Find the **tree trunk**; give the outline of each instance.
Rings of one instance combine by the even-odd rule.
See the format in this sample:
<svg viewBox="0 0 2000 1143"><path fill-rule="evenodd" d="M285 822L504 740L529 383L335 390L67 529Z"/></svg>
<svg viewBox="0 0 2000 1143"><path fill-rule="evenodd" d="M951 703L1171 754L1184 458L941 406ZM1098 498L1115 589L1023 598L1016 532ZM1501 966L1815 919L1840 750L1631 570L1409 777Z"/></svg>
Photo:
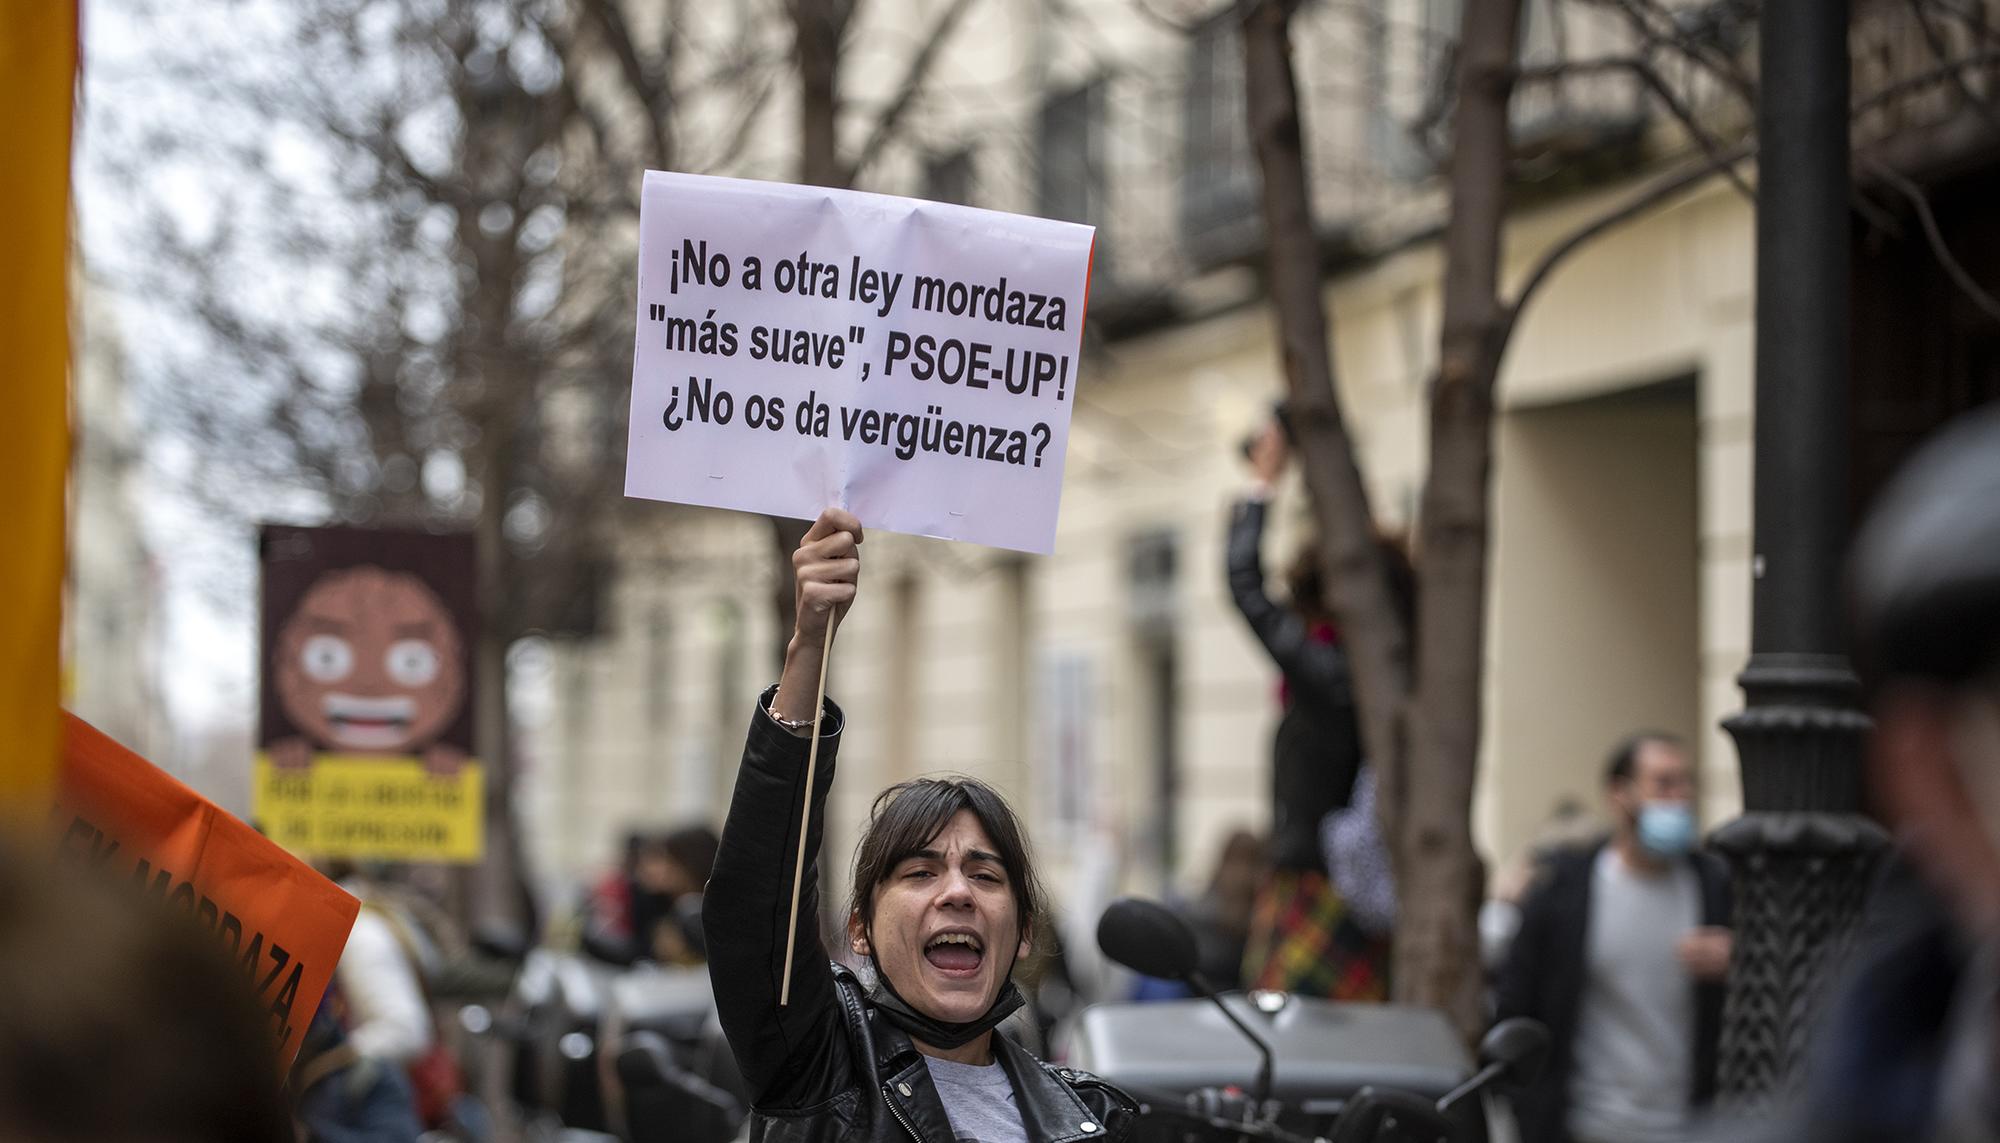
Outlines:
<svg viewBox="0 0 2000 1143"><path fill-rule="evenodd" d="M486 772L483 803L484 849L479 863L471 870L467 921L501 923L533 936L537 917L521 835L514 814L514 760L506 676L506 653L516 630L515 594L509 587L517 571L503 531L510 490L514 488L522 429L535 408L542 365L532 340L523 337L513 311L526 272L517 239L525 211L515 210L512 224L498 234L487 233L473 212L461 210L457 231L475 283L465 302L469 321L462 332L461 383L471 386L466 412L479 431L471 465L481 501L474 524L479 630L474 647L474 748ZM469 135L460 161L468 185L519 203L520 184L514 175L539 137L504 133ZM519 116L524 132L542 123L529 106L515 100L488 101L470 84L459 91L469 121L497 114Z"/></svg>
<svg viewBox="0 0 2000 1143"><path fill-rule="evenodd" d="M795 58L800 78L800 181L807 184L838 187L845 183L837 151L838 75L843 37L851 10L851 0L794 0Z"/></svg>
<svg viewBox="0 0 2000 1143"><path fill-rule="evenodd" d="M511 459L511 433L504 425L504 417L490 418L482 432L489 438L480 449L479 485L482 497L474 531L478 580L479 628L474 646L474 747L486 775L482 813L486 848L476 868L469 920L520 925L523 933L535 933L535 911L524 874L527 869L513 815L514 773L506 687L508 555L504 533L506 471Z"/></svg>
<svg viewBox="0 0 2000 1143"><path fill-rule="evenodd" d="M809 185L843 188L847 179L838 155L838 77L842 39L852 12L852 0L794 0L792 8L795 34L794 56L800 79L800 146L799 181ZM796 620L791 556L810 524L782 517L768 517L776 571L772 595L776 659L780 667Z"/></svg>
<svg viewBox="0 0 2000 1143"><path fill-rule="evenodd" d="M1372 513L1336 392L1315 227L1304 162L1300 114L1289 39L1289 8L1276 0L1250 0L1242 6L1249 129L1260 168L1268 283L1281 345L1293 433L1319 534L1330 598L1351 657L1364 746L1377 771L1392 779L1401 752L1398 725L1408 686L1408 635L1394 606L1374 532ZM1384 801L1392 800L1393 781L1383 781Z"/></svg>
<svg viewBox="0 0 2000 1143"><path fill-rule="evenodd" d="M1476 917L1484 873L1472 841L1470 815L1480 745L1494 387L1512 316L1499 295L1500 244L1508 179L1509 117L1520 0L1485 0L1464 7L1458 58L1458 91L1448 183L1451 207L1445 235L1444 302L1440 363L1430 408L1430 466L1420 509L1417 579L1420 610L1413 725L1402 822L1395 837L1400 905L1394 972L1397 999L1444 1009L1469 1036L1482 1024Z"/></svg>
<svg viewBox="0 0 2000 1143"><path fill-rule="evenodd" d="M1365 749L1377 775L1381 816L1399 886L1400 911L1392 979L1397 1000L1443 1009L1469 1039L1482 1025L1475 921L1484 875L1471 839L1470 814L1480 732L1493 387L1512 317L1498 296L1499 249L1508 167L1508 120L1520 0L1488 0L1464 6L1446 249L1444 332L1431 412L1431 464L1419 520L1417 633L1408 632L1393 606L1363 483L1338 400L1289 40L1289 7L1278 0L1242 0L1249 127L1261 170L1269 288L1278 324L1294 433L1328 571L1329 598L1350 653Z"/></svg>

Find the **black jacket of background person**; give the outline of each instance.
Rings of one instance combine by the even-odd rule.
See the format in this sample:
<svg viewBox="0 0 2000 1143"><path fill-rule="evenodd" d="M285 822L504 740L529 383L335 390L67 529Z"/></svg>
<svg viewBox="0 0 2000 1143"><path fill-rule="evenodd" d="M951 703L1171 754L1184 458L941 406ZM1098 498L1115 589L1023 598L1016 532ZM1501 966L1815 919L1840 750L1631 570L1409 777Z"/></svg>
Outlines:
<svg viewBox="0 0 2000 1143"><path fill-rule="evenodd" d="M1551 1055L1542 1078L1513 1099L1524 1142L1561 1143L1569 1139L1567 1124L1574 1045L1586 975L1587 946L1594 865L1605 844L1561 849L1547 859L1543 873L1522 904L1522 920L1496 984L1496 1020L1525 1015L1543 1022L1551 1033ZM1695 1019L1690 1106L1704 1107L1713 1097L1724 988L1720 981L1695 984ZM1726 866L1714 856L1698 852L1685 859L1696 872L1700 887L1700 925L1728 925L1732 905Z"/></svg>
<svg viewBox="0 0 2000 1143"><path fill-rule="evenodd" d="M839 708L827 702L813 798L806 878L801 898L789 1006L778 1003L809 740L781 729L764 713L773 691L765 691L753 720L703 907L711 979L720 1021L752 1096L751 1143L953 1143L954 1133L926 1065L906 1034L881 1018L849 972L830 963L817 927L820 910L817 869L825 807L843 722ZM1125 1139L1137 1110L1121 1093L1086 1073L1046 1065L996 1032L993 1051L1011 1078L1028 1139L1040 1143Z"/></svg>
<svg viewBox="0 0 2000 1143"><path fill-rule="evenodd" d="M1347 806L1362 755L1346 652L1340 645L1316 641L1299 615L1266 595L1260 547L1267 506L1247 499L1233 507L1227 545L1227 574L1234 602L1289 684L1290 702L1280 721L1273 746L1271 859L1277 868L1326 871L1319 840L1319 824L1326 813Z"/></svg>

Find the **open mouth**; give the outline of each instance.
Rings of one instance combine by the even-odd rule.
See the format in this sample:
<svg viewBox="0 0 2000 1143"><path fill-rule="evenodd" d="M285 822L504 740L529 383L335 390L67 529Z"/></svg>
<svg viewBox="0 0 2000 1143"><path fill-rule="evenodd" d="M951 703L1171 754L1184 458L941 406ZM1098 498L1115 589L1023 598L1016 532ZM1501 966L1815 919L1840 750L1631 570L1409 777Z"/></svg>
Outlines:
<svg viewBox="0 0 2000 1143"><path fill-rule="evenodd" d="M368 697L330 692L325 698L323 708L331 728L331 735L339 745L361 749L381 749L400 745L406 738L416 715L416 702L408 696Z"/></svg>
<svg viewBox="0 0 2000 1143"><path fill-rule="evenodd" d="M924 949L925 959L936 969L949 976L971 976L977 972L983 960L983 946L977 937L967 932L954 931L937 934Z"/></svg>

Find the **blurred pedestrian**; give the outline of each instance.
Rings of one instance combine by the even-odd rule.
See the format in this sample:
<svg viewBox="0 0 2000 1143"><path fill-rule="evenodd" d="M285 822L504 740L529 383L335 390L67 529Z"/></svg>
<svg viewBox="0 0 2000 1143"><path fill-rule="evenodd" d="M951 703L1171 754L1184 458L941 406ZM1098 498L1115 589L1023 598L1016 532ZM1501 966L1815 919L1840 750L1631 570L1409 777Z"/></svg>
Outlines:
<svg viewBox="0 0 2000 1143"><path fill-rule="evenodd" d="M1605 792L1615 831L1607 842L1554 855L1522 904L1520 925L1496 985L1496 1017L1531 1017L1547 1025L1551 1039L1550 1061L1540 1080L1515 1100L1523 1139L1552 1143L1667 1143L1684 1138L1692 1111L1712 1099L1724 982L1731 950L1728 871L1718 859L1695 851L1695 771L1684 745L1670 735L1641 732L1615 747L1605 769Z"/></svg>
<svg viewBox="0 0 2000 1143"><path fill-rule="evenodd" d="M422 1133L412 1088L402 1068L360 1054L349 1041L335 1013L337 1004L323 1002L305 1033L289 1079L300 1143L414 1143Z"/></svg>
<svg viewBox="0 0 2000 1143"><path fill-rule="evenodd" d="M1898 850L1873 895L1849 972L1820 1028L1803 1111L1779 1133L1783 1138L1849 1143L2000 1140L2000 412L1990 408L1959 421L1920 451L1882 496L1859 535L1851 567L1858 663L1869 684L1875 729L1866 759L1875 809L1893 831Z"/></svg>
<svg viewBox="0 0 2000 1143"><path fill-rule="evenodd" d="M703 956L699 927L700 896L712 867L718 843L715 832L704 825L691 825L663 834L634 833L627 836L624 865L594 888L587 905L583 941L585 951L596 958L623 967L648 959L670 964L699 963Z"/></svg>
<svg viewBox="0 0 2000 1143"><path fill-rule="evenodd" d="M221 949L212 933L147 897L99 882L80 869L55 866L0 837L0 1138L64 1143L290 1143L293 1128L283 1096L269 1013L254 999L241 968Z"/></svg>
<svg viewBox="0 0 2000 1143"><path fill-rule="evenodd" d="M1267 842L1247 829L1236 829L1225 838L1202 895L1191 901L1169 902L1186 921L1197 939L1198 969L1209 986L1219 992L1242 988L1242 967L1258 892L1266 876ZM1135 1000L1175 999L1191 995L1186 983L1143 976L1135 987Z"/></svg>
<svg viewBox="0 0 2000 1143"><path fill-rule="evenodd" d="M629 965L636 956L633 917L633 904L641 852L646 843L646 834L635 830L625 834L617 867L608 871L589 888L582 911L581 944L584 952L594 958L618 965Z"/></svg>
<svg viewBox="0 0 2000 1143"><path fill-rule="evenodd" d="M335 859L316 862L318 869L363 903L335 972L345 1010L341 1017L350 1044L362 1056L407 1068L430 1049L436 1034L423 983L425 968L422 939L384 892L351 861Z"/></svg>
<svg viewBox="0 0 2000 1143"><path fill-rule="evenodd" d="M466 1092L463 1071L454 1051L441 1035L430 986L443 962L435 942L382 878L365 875L352 861L322 862L323 870L363 903L335 972L347 1039L358 1055L404 1070L414 1093L419 1118L426 1127L441 1127L452 1120L454 1106Z"/></svg>
<svg viewBox="0 0 2000 1143"><path fill-rule="evenodd" d="M661 964L688 967L705 963L707 954L700 918L705 890L720 842L714 830L698 823L674 830L662 839L661 847L667 859L663 881L670 896L665 914L649 922L650 928L642 930L651 959Z"/></svg>
<svg viewBox="0 0 2000 1143"><path fill-rule="evenodd" d="M1267 869L1267 844L1258 834L1239 828L1228 835L1212 871L1205 893L1188 909L1188 918L1196 934L1201 971L1216 990L1230 990L1242 987L1241 971L1256 903L1256 896Z"/></svg>
<svg viewBox="0 0 2000 1143"><path fill-rule="evenodd" d="M1266 592L1260 549L1268 508L1290 456L1282 420L1274 420L1254 437L1247 448L1255 484L1232 508L1226 552L1228 581L1236 606L1283 675L1278 697L1282 710L1272 749L1270 868L1257 899L1241 972L1244 985L1347 1000L1380 1000L1387 995L1388 940L1361 927L1330 879L1319 836L1321 820L1350 801L1362 753L1347 656L1325 601L1325 586L1316 545L1305 543L1286 571L1287 604L1276 603Z"/></svg>

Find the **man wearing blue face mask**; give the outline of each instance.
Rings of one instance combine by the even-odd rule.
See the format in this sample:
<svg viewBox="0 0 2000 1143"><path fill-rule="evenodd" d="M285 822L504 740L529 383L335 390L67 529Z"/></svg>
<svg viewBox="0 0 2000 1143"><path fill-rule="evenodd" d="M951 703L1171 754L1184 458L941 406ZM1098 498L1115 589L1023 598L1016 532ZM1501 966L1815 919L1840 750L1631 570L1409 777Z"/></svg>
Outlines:
<svg viewBox="0 0 2000 1143"><path fill-rule="evenodd" d="M1684 1138L1690 1113L1712 1097L1723 991L1731 947L1727 871L1720 861L1695 851L1694 768L1680 740L1649 732L1628 738L1613 751L1606 768L1606 797L1615 832L1599 845L1556 854L1524 901L1520 928L1496 984L1497 1017L1528 1016L1546 1023L1552 1035L1550 1065L1538 1084L1515 1099L1523 1139L1543 1143L1669 1143Z"/></svg>

